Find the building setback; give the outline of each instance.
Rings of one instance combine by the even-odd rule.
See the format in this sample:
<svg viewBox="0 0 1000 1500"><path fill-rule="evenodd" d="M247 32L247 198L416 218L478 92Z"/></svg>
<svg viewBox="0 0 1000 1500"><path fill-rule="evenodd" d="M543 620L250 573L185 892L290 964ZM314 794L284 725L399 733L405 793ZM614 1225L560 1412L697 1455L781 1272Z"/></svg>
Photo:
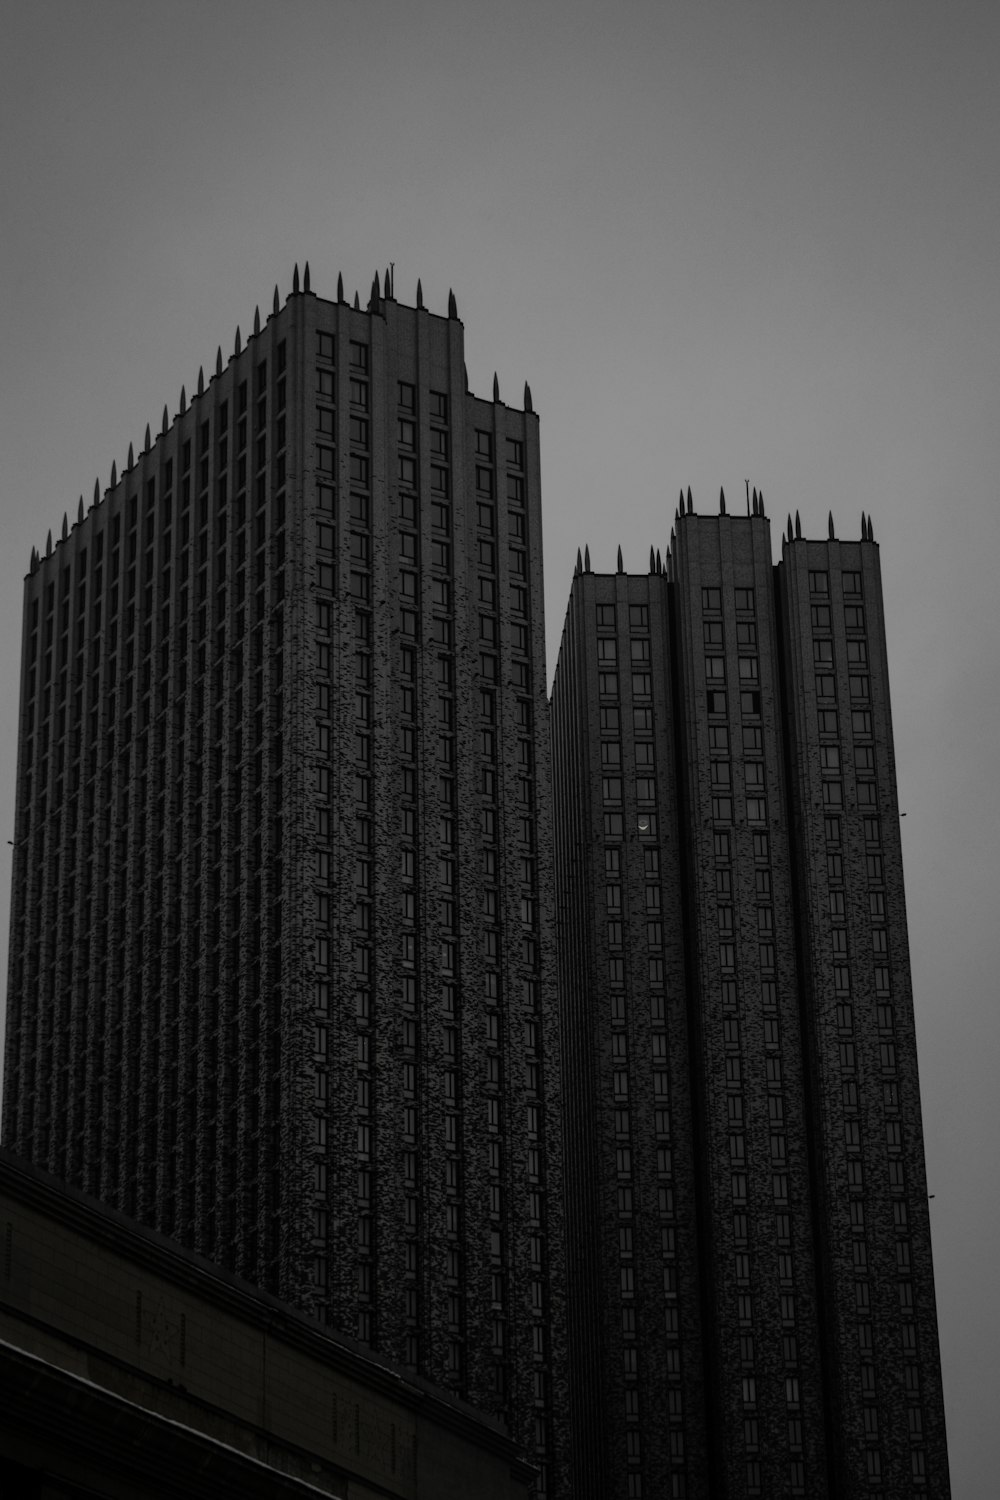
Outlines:
<svg viewBox="0 0 1000 1500"><path fill-rule="evenodd" d="M11 1150L503 1420L540 1470L536 1494L562 1492L554 1415L565 1400L549 755L544 663L538 429L526 387L524 411L469 395L454 297L446 319L401 304L376 279L367 308L318 299L296 273L293 295L233 353L178 411L77 521L33 563L26 584L3 1140Z"/></svg>
<svg viewBox="0 0 1000 1500"><path fill-rule="evenodd" d="M781 564L773 567L769 524L756 494L748 517L694 515L689 492L664 566L653 556L648 576L600 575L578 561L553 688L552 718L563 1061L567 1081L566 1176L569 1322L575 1450L586 1455L573 1495L600 1497L935 1497L949 1494L878 555L867 520L859 543L783 538Z"/></svg>

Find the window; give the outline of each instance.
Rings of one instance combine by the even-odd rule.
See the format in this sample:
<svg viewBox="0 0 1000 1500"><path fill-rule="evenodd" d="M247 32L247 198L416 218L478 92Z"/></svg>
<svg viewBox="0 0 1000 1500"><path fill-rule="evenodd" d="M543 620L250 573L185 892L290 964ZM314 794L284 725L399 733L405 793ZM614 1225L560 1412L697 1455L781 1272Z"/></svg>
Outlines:
<svg viewBox="0 0 1000 1500"><path fill-rule="evenodd" d="M829 596L829 579L826 571L810 570L809 575L809 590L811 595L818 596Z"/></svg>
<svg viewBox="0 0 1000 1500"><path fill-rule="evenodd" d="M735 592L736 602L736 608L738 612L752 612L754 609L754 590L751 588L737 588Z"/></svg>
<svg viewBox="0 0 1000 1500"><path fill-rule="evenodd" d="M704 641L706 646L721 646L723 642L723 633L722 620L709 620L703 622Z"/></svg>
<svg viewBox="0 0 1000 1500"><path fill-rule="evenodd" d="M598 629L613 629L615 626L615 608L614 604L597 604L597 625Z"/></svg>
<svg viewBox="0 0 1000 1500"><path fill-rule="evenodd" d="M717 612L721 610L721 589L717 587L702 587L702 608L706 611L715 611Z"/></svg>
<svg viewBox="0 0 1000 1500"><path fill-rule="evenodd" d="M648 629L648 606L641 604L639 605L630 605L629 609L630 623L630 628L634 630L643 630Z"/></svg>

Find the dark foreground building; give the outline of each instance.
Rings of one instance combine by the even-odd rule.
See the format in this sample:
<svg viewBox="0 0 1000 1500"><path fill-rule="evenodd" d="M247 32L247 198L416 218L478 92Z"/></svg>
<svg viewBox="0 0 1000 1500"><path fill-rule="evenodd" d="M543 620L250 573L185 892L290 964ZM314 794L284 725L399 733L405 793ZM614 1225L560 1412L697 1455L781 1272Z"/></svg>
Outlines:
<svg viewBox="0 0 1000 1500"><path fill-rule="evenodd" d="M402 1373L257 1289L17 1159L0 1151L0 1494L7 1500L252 1500L470 1500L527 1500L532 1472L495 1420L479 1415L452 1397Z"/></svg>
<svg viewBox="0 0 1000 1500"><path fill-rule="evenodd" d="M785 540L777 568L761 500L747 517L693 515L689 492L664 568L653 558L649 575L599 575L577 566L551 700L564 1058L567 1092L566 1183L574 1427L580 1447L574 1500L637 1497L943 1497L949 1494L878 554L868 521L859 542Z"/></svg>
<svg viewBox="0 0 1000 1500"><path fill-rule="evenodd" d="M562 1284L551 877L550 792L544 655L537 417L469 393L454 297L446 317L400 304L376 280L367 309L317 298L296 271L294 294L216 369L126 469L32 566L27 582L3 1140L11 1150L502 1419L540 1467L539 1494L554 1483L553 1401L561 1399Z"/></svg>

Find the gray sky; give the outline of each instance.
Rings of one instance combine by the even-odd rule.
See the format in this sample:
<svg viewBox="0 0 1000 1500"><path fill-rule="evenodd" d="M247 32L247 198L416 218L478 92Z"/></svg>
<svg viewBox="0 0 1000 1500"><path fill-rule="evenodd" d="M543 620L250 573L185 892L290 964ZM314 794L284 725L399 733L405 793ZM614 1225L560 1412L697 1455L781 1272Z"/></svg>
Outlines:
<svg viewBox="0 0 1000 1500"><path fill-rule="evenodd" d="M691 484L697 508L716 509L720 484L738 510L746 480L763 489L777 550L787 511L800 510L805 534L859 536L861 510L871 513L882 554L928 1167L955 1500L994 1493L1000 1453L995 1408L1000 1340L997 1062L1000 1044L996 951L999 797L997 780L1000 412L1000 7L990 3L686 4L541 0L314 3L4 2L0 67L0 516L0 819L12 832L22 582L30 555L109 471L214 360L307 258L316 292L333 297L338 270L365 301L374 271L395 261L397 297L412 302L419 275L429 307L444 314L451 286L466 328L470 388L518 404L527 378L541 419L550 677L578 544L589 541L594 567L645 569L650 543L665 549L678 490Z"/></svg>

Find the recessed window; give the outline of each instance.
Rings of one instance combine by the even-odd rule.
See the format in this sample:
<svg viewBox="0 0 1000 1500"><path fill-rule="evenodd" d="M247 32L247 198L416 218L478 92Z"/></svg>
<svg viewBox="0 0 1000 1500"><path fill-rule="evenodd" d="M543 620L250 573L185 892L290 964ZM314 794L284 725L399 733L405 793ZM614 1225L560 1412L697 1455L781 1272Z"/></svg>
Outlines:
<svg viewBox="0 0 1000 1500"><path fill-rule="evenodd" d="M717 587L702 587L702 608L706 611L715 611L717 612L721 610L721 589Z"/></svg>
<svg viewBox="0 0 1000 1500"><path fill-rule="evenodd" d="M629 606L630 628L634 630L643 630L648 629L648 606L643 604Z"/></svg>
<svg viewBox="0 0 1000 1500"><path fill-rule="evenodd" d="M721 646L723 642L723 629L721 620L704 620L703 625L704 642L706 646Z"/></svg>
<svg viewBox="0 0 1000 1500"><path fill-rule="evenodd" d="M349 360L351 368L359 371L368 372L368 345L355 341L350 341Z"/></svg>
<svg viewBox="0 0 1000 1500"><path fill-rule="evenodd" d="M827 571L809 570L809 591L811 595L824 596L829 596L829 580Z"/></svg>
<svg viewBox="0 0 1000 1500"><path fill-rule="evenodd" d="M448 398L446 393L430 391L430 416L434 422L446 423L448 419Z"/></svg>
<svg viewBox="0 0 1000 1500"><path fill-rule="evenodd" d="M415 412L415 385L400 380L397 384L397 397L399 407L406 411Z"/></svg>
<svg viewBox="0 0 1000 1500"><path fill-rule="evenodd" d="M736 608L738 612L753 612L754 608L754 590L751 588L737 588L735 591Z"/></svg>
<svg viewBox="0 0 1000 1500"><path fill-rule="evenodd" d="M615 608L614 604L599 604L596 606L597 612L597 623L598 629L613 629L615 626Z"/></svg>

